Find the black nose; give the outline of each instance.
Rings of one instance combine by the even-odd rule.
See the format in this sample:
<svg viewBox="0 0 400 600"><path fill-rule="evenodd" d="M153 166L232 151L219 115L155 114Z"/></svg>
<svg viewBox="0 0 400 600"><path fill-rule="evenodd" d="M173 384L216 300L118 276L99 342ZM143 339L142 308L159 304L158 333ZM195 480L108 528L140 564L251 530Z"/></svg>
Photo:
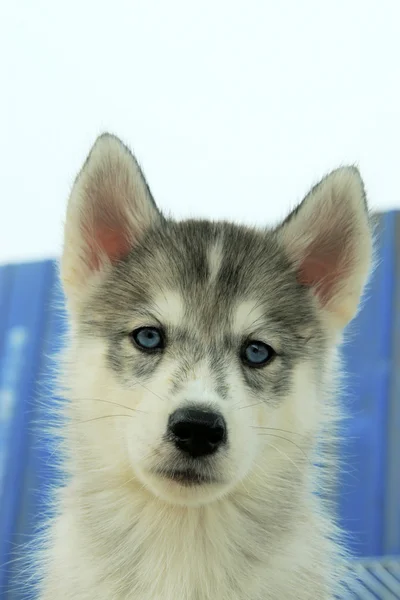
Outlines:
<svg viewBox="0 0 400 600"><path fill-rule="evenodd" d="M203 410L191 408L180 408L170 415L168 426L168 430L177 448L195 458L213 454L226 440L227 435L225 419L219 413Z"/></svg>

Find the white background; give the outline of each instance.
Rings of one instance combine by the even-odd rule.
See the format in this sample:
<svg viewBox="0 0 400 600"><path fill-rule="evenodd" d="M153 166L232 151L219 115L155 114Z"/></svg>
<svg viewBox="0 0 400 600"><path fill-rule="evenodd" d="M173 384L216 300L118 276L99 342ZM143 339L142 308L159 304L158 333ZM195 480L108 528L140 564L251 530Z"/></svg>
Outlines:
<svg viewBox="0 0 400 600"><path fill-rule="evenodd" d="M400 207L398 184L400 127L400 2L396 0L291 0L200 0L108 0L21 0L0 3L0 261L52 256L60 253L63 217L70 186L96 135L107 129L121 136L136 152L160 207L176 216L226 217L253 223L275 223L327 171L343 163L356 162L362 170L373 209Z"/></svg>

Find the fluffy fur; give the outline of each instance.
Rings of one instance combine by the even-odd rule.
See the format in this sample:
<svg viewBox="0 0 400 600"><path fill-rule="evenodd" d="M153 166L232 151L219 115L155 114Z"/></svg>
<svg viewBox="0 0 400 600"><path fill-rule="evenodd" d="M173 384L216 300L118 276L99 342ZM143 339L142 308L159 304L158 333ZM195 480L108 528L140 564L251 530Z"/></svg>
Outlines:
<svg viewBox="0 0 400 600"><path fill-rule="evenodd" d="M355 314L371 263L371 231L362 180L356 168L339 168L319 183L283 223L274 229L254 229L223 222L194 221L176 222L165 218L157 208L135 158L117 138L105 134L97 140L73 188L68 207L61 271L70 314L70 338L62 364L63 414L60 455L67 483L55 494L56 516L50 521L41 558L39 600L331 600L344 582L343 553L328 497L336 471L335 443L336 427L340 412L336 403L337 348L344 327ZM227 423L228 443L209 458L184 459L166 434L169 417L174 410L188 404L220 411ZM145 354L132 344L131 331L144 326L162 327L167 338L164 352ZM264 341L276 351L274 359L263 368L252 369L241 361L240 349L248 339ZM172 476L190 466L198 475L198 481L184 484Z"/></svg>

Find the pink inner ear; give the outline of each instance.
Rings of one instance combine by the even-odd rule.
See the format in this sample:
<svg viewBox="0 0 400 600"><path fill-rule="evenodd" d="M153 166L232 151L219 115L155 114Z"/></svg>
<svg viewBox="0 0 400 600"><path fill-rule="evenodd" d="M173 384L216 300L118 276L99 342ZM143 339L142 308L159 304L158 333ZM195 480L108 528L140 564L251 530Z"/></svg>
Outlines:
<svg viewBox="0 0 400 600"><path fill-rule="evenodd" d="M114 262L122 258L128 254L131 248L131 245L125 232L113 230L106 226L96 228L96 233L94 237L89 238L89 255L88 259L89 265L92 270L99 270L101 266L101 256L98 250L100 250L108 257L111 262Z"/></svg>
<svg viewBox="0 0 400 600"><path fill-rule="evenodd" d="M298 270L297 279L300 284L316 288L315 289L316 294L324 305L329 301L334 293L334 289L344 274L344 265L342 266L341 253L343 249L334 246L327 240L321 243L314 243L301 263Z"/></svg>

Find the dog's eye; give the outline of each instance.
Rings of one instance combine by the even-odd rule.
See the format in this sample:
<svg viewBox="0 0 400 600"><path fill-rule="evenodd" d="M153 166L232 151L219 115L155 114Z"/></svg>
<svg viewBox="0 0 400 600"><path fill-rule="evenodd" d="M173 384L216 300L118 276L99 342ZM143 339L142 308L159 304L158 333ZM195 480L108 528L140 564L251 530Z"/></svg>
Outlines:
<svg viewBox="0 0 400 600"><path fill-rule="evenodd" d="M142 350L149 351L161 349L164 347L164 339L162 331L159 329L151 327L143 327L133 331L131 335L137 347Z"/></svg>
<svg viewBox="0 0 400 600"><path fill-rule="evenodd" d="M253 367L261 367L265 365L272 360L276 353L271 346L259 341L250 341L245 344L242 349L241 357L243 362L248 366Z"/></svg>

